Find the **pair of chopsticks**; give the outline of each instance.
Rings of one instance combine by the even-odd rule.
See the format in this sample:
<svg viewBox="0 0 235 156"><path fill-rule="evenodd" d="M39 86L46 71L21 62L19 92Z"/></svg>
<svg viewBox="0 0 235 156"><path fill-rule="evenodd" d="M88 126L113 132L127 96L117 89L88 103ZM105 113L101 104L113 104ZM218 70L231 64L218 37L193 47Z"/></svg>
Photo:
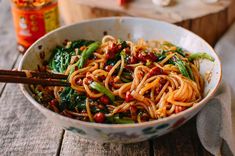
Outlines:
<svg viewBox="0 0 235 156"><path fill-rule="evenodd" d="M58 74L49 73L45 72L39 72L26 70L24 71L18 71L4 70L0 70L0 82L13 83L14 83L33 84L38 85L40 84L46 86L70 86L70 82L69 84L66 80L68 77L68 75Z"/></svg>

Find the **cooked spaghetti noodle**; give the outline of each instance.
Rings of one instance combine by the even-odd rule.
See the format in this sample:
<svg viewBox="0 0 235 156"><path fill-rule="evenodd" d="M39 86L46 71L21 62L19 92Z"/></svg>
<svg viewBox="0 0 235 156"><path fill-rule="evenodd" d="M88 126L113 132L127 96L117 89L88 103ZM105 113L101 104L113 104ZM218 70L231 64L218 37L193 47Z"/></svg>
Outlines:
<svg viewBox="0 0 235 156"><path fill-rule="evenodd" d="M80 120L101 123L138 123L166 117L180 112L193 106L199 102L202 98L204 86L204 81L199 72L198 58L205 58L213 61L213 58L204 53L196 53L192 54L166 41L148 41L140 40L135 43L128 41L123 41L110 36L104 36L101 42L88 41L84 40L74 41L68 41L64 47L58 47L54 50L54 54L49 61L46 69L50 72L57 72L69 75L68 81L71 83L71 87L52 87L32 86L36 99L50 109L63 115Z"/></svg>

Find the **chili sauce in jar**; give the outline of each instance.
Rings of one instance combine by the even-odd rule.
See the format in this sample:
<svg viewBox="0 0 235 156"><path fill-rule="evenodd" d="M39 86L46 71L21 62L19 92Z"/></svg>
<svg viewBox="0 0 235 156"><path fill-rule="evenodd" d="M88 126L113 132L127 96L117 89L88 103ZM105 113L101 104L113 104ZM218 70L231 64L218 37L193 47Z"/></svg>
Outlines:
<svg viewBox="0 0 235 156"><path fill-rule="evenodd" d="M11 0L11 5L15 30L17 38L18 45L17 49L22 53L24 53L27 49L32 44L39 38L44 35L48 32L58 27L59 27L58 7L58 3L57 0Z"/></svg>

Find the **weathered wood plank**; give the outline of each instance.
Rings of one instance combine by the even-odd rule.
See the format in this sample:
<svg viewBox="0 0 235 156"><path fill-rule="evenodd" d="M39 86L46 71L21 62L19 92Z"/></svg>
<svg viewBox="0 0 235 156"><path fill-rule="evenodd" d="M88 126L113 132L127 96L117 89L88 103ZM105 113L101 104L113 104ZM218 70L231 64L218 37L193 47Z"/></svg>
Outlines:
<svg viewBox="0 0 235 156"><path fill-rule="evenodd" d="M188 155L193 156L210 156L211 154L204 149L199 140L197 134L196 130L195 119L192 119L192 120L176 130L166 135L160 137L153 140L153 145L154 155L157 156L169 156L173 155L188 156Z"/></svg>
<svg viewBox="0 0 235 156"><path fill-rule="evenodd" d="M16 60L19 55L19 53L16 49L16 42L13 26L12 19L10 11L10 5L8 0L4 0L0 1L0 55L1 53L0 60L0 69L11 69L15 63ZM2 90L5 84L4 83L0 83L0 91Z"/></svg>
<svg viewBox="0 0 235 156"><path fill-rule="evenodd" d="M84 15L88 13L82 11L84 10L74 9L81 6L78 5L90 7L92 11L89 14L90 16L101 17L100 15L104 16L111 15L115 15L119 12L129 16L137 16L162 20L174 23L192 19L202 17L206 15L219 12L228 6L232 2L229 0L221 0L217 3L210 5L206 4L201 1L189 0L177 0L176 5L172 5L168 7L162 7L154 5L151 0L136 0L128 5L127 7L122 7L117 4L115 0L85 0L87 1L81 0L70 0L62 1L64 0L59 0L59 3L70 3L71 9L66 9L70 12L71 11L74 13L66 15L73 15L69 17L65 16L71 19L65 21L71 23L71 22L82 20L86 18L80 18ZM103 14L96 14L94 7L100 10L104 10ZM61 5L62 8L69 6L67 5ZM77 14L79 16L73 16Z"/></svg>
<svg viewBox="0 0 235 156"><path fill-rule="evenodd" d="M82 138L70 132L66 131L64 137L62 146L60 154L63 155L103 155L146 155L153 154L157 156L185 155L186 156L190 155L195 156L211 156L211 154L204 149L201 144L197 135L195 124L195 119L193 119L180 128L168 134L158 138L150 140L150 144L148 141L140 143L123 145L124 144L110 144L106 143L102 144L103 143L96 142Z"/></svg>
<svg viewBox="0 0 235 156"><path fill-rule="evenodd" d="M7 84L7 85L0 100L0 113L1 111L0 120L0 151L0 155L56 155L58 146L59 148L60 139L62 135L62 129L55 127L52 123L45 119L40 112L33 107L23 95L20 90L19 86L15 84Z"/></svg>
<svg viewBox="0 0 235 156"><path fill-rule="evenodd" d="M52 123L45 118L24 96L21 92L18 84L7 84L0 99L0 139L0 155L57 155L64 132L63 130L57 127ZM17 67L22 57L23 56L19 56L16 62L15 68Z"/></svg>
<svg viewBox="0 0 235 156"><path fill-rule="evenodd" d="M184 27L184 28L189 30L191 27L191 22L193 21L189 20L185 20L187 21L183 21L175 24L182 27Z"/></svg>
<svg viewBox="0 0 235 156"><path fill-rule="evenodd" d="M231 25L231 22L230 24L228 23L232 21L228 21L230 20L229 17L229 9L225 9L224 11L219 13L217 16L218 16L217 19L218 17L217 28L217 37L216 37L218 40L216 40L216 42L223 36L228 29ZM227 19L226 21L222 19ZM232 4L235 5L235 3ZM232 6L233 5L229 6L232 7ZM234 13L235 15L235 12ZM231 18L231 15L230 16Z"/></svg>
<svg viewBox="0 0 235 156"><path fill-rule="evenodd" d="M12 68L12 66L17 57L18 57L19 53L16 49L16 42L14 30L13 25L12 18L10 10L10 6L9 1L5 0L1 1L0 2L0 43L0 49L1 53L0 62L0 68Z"/></svg>
<svg viewBox="0 0 235 156"><path fill-rule="evenodd" d="M123 16L121 15L130 16L143 17L156 19L166 21L171 23L175 23L188 29L194 32L203 38L213 46L217 41L224 33L235 19L234 9L235 2L231 0L221 0L217 3L213 4L206 4L200 1L186 0L180 0L174 5L166 7L162 7L154 6L151 0L141 1L141 0L130 3L127 8L115 5L115 0L113 0L114 5L110 5L110 0L102 0L98 1L90 0L85 1L77 0L59 0L61 14L66 24L69 24L81 21L85 19L89 19L101 17L118 16Z"/></svg>
<svg viewBox="0 0 235 156"><path fill-rule="evenodd" d="M192 31L203 38L209 43L212 45L215 45L215 43L218 38L216 38L217 36L217 29L219 20L223 23L227 22L227 19L218 19L218 14L209 14L211 15L204 16L204 17L192 20L191 26L190 30Z"/></svg>
<svg viewBox="0 0 235 156"><path fill-rule="evenodd" d="M235 20L235 1L233 0L232 1L232 2L230 6L229 5L228 14L228 25L231 25Z"/></svg>
<svg viewBox="0 0 235 156"><path fill-rule="evenodd" d="M72 0L66 0L66 1L62 0L60 2L59 0L60 13L63 19L66 24L69 24L77 22L78 20L82 20L87 19L101 17L118 16L126 15L126 14L120 11L110 11L105 9L101 9L96 7L95 6L91 7L84 5L78 5L68 1L74 1ZM82 14L80 13L74 13L77 12L82 12Z"/></svg>
<svg viewBox="0 0 235 156"><path fill-rule="evenodd" d="M115 144L95 142L95 141L85 139L80 137L75 134L71 133L73 132L66 131L64 137L62 146L60 154L63 156L68 156L66 155L72 156L76 156L74 155L81 156L85 155L90 156L101 156L105 155L110 156L123 155L127 156L138 155L142 156L149 155L149 143L148 141L134 144Z"/></svg>

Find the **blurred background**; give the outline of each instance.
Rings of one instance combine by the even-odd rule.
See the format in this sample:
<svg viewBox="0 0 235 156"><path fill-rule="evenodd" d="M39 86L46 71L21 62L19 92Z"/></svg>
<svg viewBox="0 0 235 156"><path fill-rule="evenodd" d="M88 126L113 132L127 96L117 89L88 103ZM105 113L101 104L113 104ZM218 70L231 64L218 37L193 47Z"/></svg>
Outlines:
<svg viewBox="0 0 235 156"><path fill-rule="evenodd" d="M94 0L11 0L11 7L15 29L19 45L17 50L23 52L38 38L50 31L58 27L66 24L70 24L89 19L114 16L127 16L142 17L160 20L176 24L194 32L203 38L213 46L231 25L235 19L235 4L234 0L98 0L100 1ZM60 24L58 21L60 18Z"/></svg>
<svg viewBox="0 0 235 156"><path fill-rule="evenodd" d="M211 44L214 45L221 36L228 28L232 24L235 19L235 4L234 0L134 0L130 1L126 0L98 0L100 1L92 0L59 0L60 14L66 24L70 24L86 19L102 17L113 16L135 16L161 20L176 24L194 32L205 39Z"/></svg>

